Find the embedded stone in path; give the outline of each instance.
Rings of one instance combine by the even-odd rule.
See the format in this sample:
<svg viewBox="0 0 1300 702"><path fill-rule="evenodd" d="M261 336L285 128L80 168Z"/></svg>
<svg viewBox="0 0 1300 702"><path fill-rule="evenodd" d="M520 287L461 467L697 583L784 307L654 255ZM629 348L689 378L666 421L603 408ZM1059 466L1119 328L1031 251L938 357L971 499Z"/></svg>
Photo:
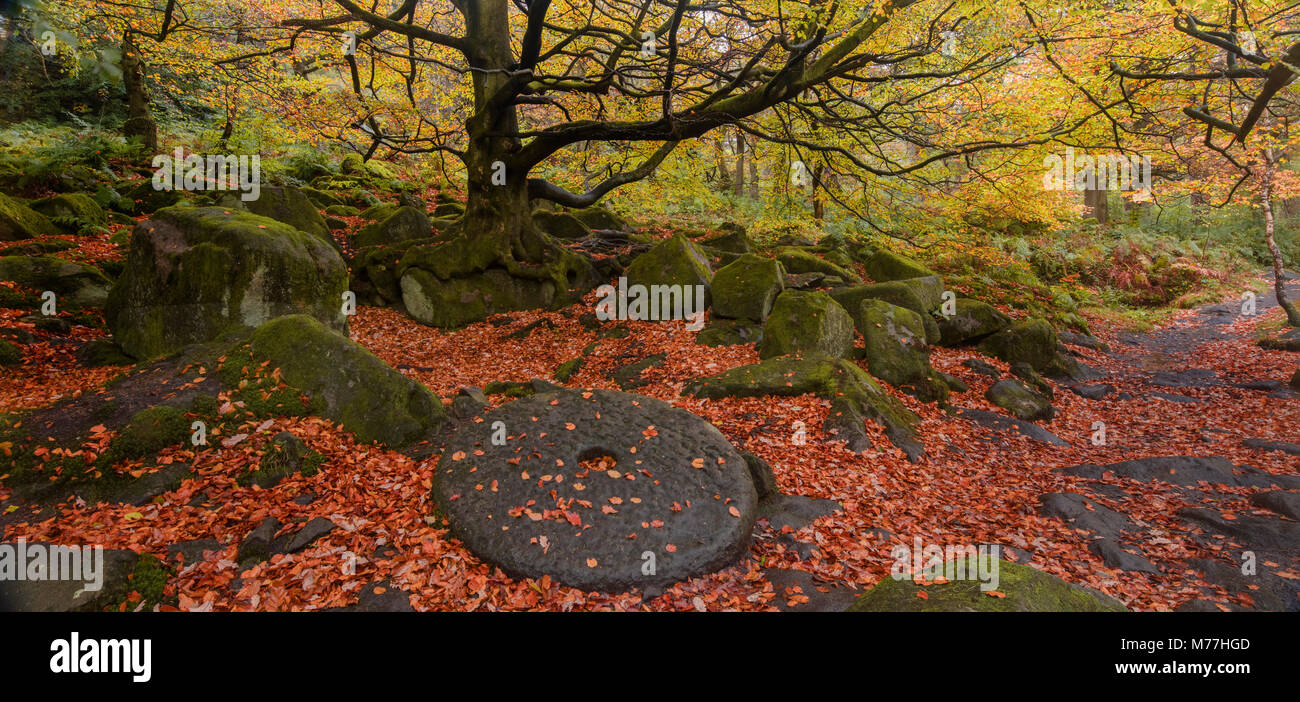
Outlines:
<svg viewBox="0 0 1300 702"><path fill-rule="evenodd" d="M464 425L448 442L434 475L433 500L459 539L477 556L516 577L550 576L561 583L588 590L619 591L656 587L735 565L745 553L756 516L758 498L745 459L710 422L656 399L621 392L559 390L517 400L485 414L483 422Z"/></svg>

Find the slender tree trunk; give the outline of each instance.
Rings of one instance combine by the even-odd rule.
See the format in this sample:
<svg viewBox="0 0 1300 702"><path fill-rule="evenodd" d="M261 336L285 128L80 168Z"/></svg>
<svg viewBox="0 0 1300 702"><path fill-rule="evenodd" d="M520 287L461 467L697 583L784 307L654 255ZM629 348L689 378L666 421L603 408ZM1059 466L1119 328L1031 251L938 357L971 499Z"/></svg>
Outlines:
<svg viewBox="0 0 1300 702"><path fill-rule="evenodd" d="M751 145L748 159L749 175L749 198L753 200L760 200L759 176L759 172L756 154L753 145Z"/></svg>
<svg viewBox="0 0 1300 702"><path fill-rule="evenodd" d="M746 154L745 151L746 145L744 133L738 130L735 138L736 160L734 183L734 195L739 198L744 195L746 178L745 173Z"/></svg>
<svg viewBox="0 0 1300 702"><path fill-rule="evenodd" d="M813 218L819 222L823 221L824 215L824 203L819 193L822 188L822 179L824 171L824 164L818 164L813 175Z"/></svg>
<svg viewBox="0 0 1300 702"><path fill-rule="evenodd" d="M1088 207L1093 218L1100 224L1106 224L1109 220L1108 199L1108 191L1103 189L1089 189L1084 192L1085 207Z"/></svg>
<svg viewBox="0 0 1300 702"><path fill-rule="evenodd" d="M121 61L127 101L128 116L123 129L124 134L128 139L138 137L147 155L158 151L157 126L151 114L148 95L144 80L143 65L138 48L129 30L123 36Z"/></svg>
<svg viewBox="0 0 1300 702"><path fill-rule="evenodd" d="M1264 172L1261 185L1261 206L1264 216L1266 242L1272 257L1275 293L1279 304L1285 311L1289 325L1300 327L1300 310L1286 298L1283 257L1275 239L1274 215L1272 203L1272 190L1275 168L1275 156L1272 147L1265 147L1264 152Z"/></svg>

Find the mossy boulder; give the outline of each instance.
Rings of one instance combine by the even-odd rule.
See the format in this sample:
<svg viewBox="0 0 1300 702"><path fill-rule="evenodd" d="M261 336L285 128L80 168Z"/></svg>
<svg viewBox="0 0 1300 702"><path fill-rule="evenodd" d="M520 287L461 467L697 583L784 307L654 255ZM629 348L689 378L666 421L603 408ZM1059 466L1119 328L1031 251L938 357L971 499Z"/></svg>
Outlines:
<svg viewBox="0 0 1300 702"><path fill-rule="evenodd" d="M704 398L816 395L833 402L825 423L825 431L849 443L851 450L862 451L872 447L863 430L863 421L873 421L881 425L890 441L915 461L925 450L916 437L918 417L887 393L864 371L852 362L814 352L805 356L777 356L755 364L734 368L719 374L696 379L686 384L683 394Z"/></svg>
<svg viewBox="0 0 1300 702"><path fill-rule="evenodd" d="M1054 416L1055 412L1050 399L1018 379L1013 378L996 381L985 393L985 398L990 402L1006 410L1019 419L1029 421L1049 420Z"/></svg>
<svg viewBox="0 0 1300 702"><path fill-rule="evenodd" d="M97 367L131 365L136 362L124 353L119 346L108 339L97 339L88 342L78 349L75 355L78 361L88 367Z"/></svg>
<svg viewBox="0 0 1300 702"><path fill-rule="evenodd" d="M761 359L803 352L819 352L834 357L846 357L853 351L854 323L848 312L826 293L815 291L785 291L777 297L763 331L763 339L758 349Z"/></svg>
<svg viewBox="0 0 1300 702"><path fill-rule="evenodd" d="M381 221L370 224L358 231L354 238L354 244L359 248L397 243L414 239L429 238L432 228L429 218L423 210L413 207L399 207Z"/></svg>
<svg viewBox="0 0 1300 702"><path fill-rule="evenodd" d="M809 250L797 247L785 247L778 250L777 259L787 272L795 274L806 273L821 273L839 278L846 282L858 282L859 278L853 271L845 267L826 260Z"/></svg>
<svg viewBox="0 0 1300 702"><path fill-rule="evenodd" d="M860 258L865 271L875 282L884 282L935 276L934 272L913 259L882 249L877 249Z"/></svg>
<svg viewBox="0 0 1300 702"><path fill-rule="evenodd" d="M860 303L854 316L855 326L864 338L864 356L868 364L868 370L873 376L902 389L924 401L941 401L947 399L948 387L930 366L929 349L925 341L925 332L921 317L913 311L880 300L868 299Z"/></svg>
<svg viewBox="0 0 1300 702"><path fill-rule="evenodd" d="M714 317L707 326L696 335L696 344L713 347L757 343L761 341L763 328L760 324L743 319L737 320Z"/></svg>
<svg viewBox="0 0 1300 702"><path fill-rule="evenodd" d="M308 186L304 186L298 189L318 208L326 208L336 206L345 206L343 202L333 193Z"/></svg>
<svg viewBox="0 0 1300 702"><path fill-rule="evenodd" d="M441 218L458 218L464 215L465 211L465 205L459 202L443 202L436 205L432 213L434 217Z"/></svg>
<svg viewBox="0 0 1300 702"><path fill-rule="evenodd" d="M780 264L775 260L752 254L743 254L733 262L719 269L712 279L713 311L716 316L734 319L746 319L756 322L762 322L766 320L777 298L784 291L783 272Z"/></svg>
<svg viewBox="0 0 1300 702"><path fill-rule="evenodd" d="M599 206L592 206L587 208L572 210L569 214L589 229L616 230L621 231L627 229L627 224L622 218L605 207Z"/></svg>
<svg viewBox="0 0 1300 702"><path fill-rule="evenodd" d="M926 344L935 344L941 338L937 322L930 311L935 307L928 303L921 291L922 286L916 285L916 280L903 280L872 284L838 288L828 293L846 309L853 310L864 300L869 299L879 300L914 311L920 316L925 329Z"/></svg>
<svg viewBox="0 0 1300 702"><path fill-rule="evenodd" d="M648 288L653 285L704 285L706 292L706 302L711 299L709 290L713 274L707 257L698 246L679 233L637 257L625 271L628 285L644 285Z"/></svg>
<svg viewBox="0 0 1300 702"><path fill-rule="evenodd" d="M410 247L402 256L397 267L404 305L411 316L422 323L445 328L454 328L485 319L488 315L518 310L547 308L574 302L595 283L595 272L590 260L560 247L547 248L544 253L544 262L530 267L527 275L513 275L500 265L492 237L458 233L455 237L437 244Z"/></svg>
<svg viewBox="0 0 1300 702"><path fill-rule="evenodd" d="M0 339L0 366L16 366L21 364L22 356L20 348L16 345L4 339Z"/></svg>
<svg viewBox="0 0 1300 702"><path fill-rule="evenodd" d="M586 239L591 233L590 228L580 220L572 214L564 213L535 212L531 217L538 229L554 238L568 240Z"/></svg>
<svg viewBox="0 0 1300 702"><path fill-rule="evenodd" d="M1065 581L1031 567L997 559L989 553L943 564L943 573L968 574L941 584L919 585L909 578L901 579L886 578L859 597L847 610L851 612L1124 612L1128 609L1117 600L1097 591ZM983 590L977 574L997 572L996 590Z"/></svg>
<svg viewBox="0 0 1300 702"><path fill-rule="evenodd" d="M48 218L19 201L0 192L0 241L13 241L33 238L38 236L58 234L58 230Z"/></svg>
<svg viewBox="0 0 1300 702"><path fill-rule="evenodd" d="M354 207L346 205L329 205L324 207L324 214L335 217L354 217L360 215L360 210ZM328 218L325 224L329 224Z"/></svg>
<svg viewBox="0 0 1300 702"><path fill-rule="evenodd" d="M137 215L153 213L164 208L174 206L182 200L185 195L184 191L156 189L151 179L147 179L124 191L117 206L120 210Z"/></svg>
<svg viewBox="0 0 1300 702"><path fill-rule="evenodd" d="M45 198L31 203L31 209L46 216L53 222L68 222L67 226L59 227L66 233L76 233L86 226L104 226L107 222L107 216L103 208L89 195L82 193L68 193ZM78 222L79 226L71 226L72 222Z"/></svg>
<svg viewBox="0 0 1300 702"><path fill-rule="evenodd" d="M745 227L739 224L728 222L720 226L721 233L706 239L700 242L704 245L720 251L738 254L750 253L754 247Z"/></svg>
<svg viewBox="0 0 1300 702"><path fill-rule="evenodd" d="M141 458L153 455L165 448L181 444L187 441L190 435L190 423L182 410L168 406L155 406L140 411L133 415L128 423L111 443L104 455L111 458L110 464L116 460Z"/></svg>
<svg viewBox="0 0 1300 702"><path fill-rule="evenodd" d="M954 314L940 317L937 321L940 336L938 343L945 346L954 346L974 343L1003 330L1011 325L1011 319L990 304L966 298L956 298Z"/></svg>
<svg viewBox="0 0 1300 702"><path fill-rule="evenodd" d="M320 413L351 431L363 442L377 441L391 447L400 447L419 439L446 420L446 413L440 400L419 383L400 374L364 348L310 316L295 314L274 319L258 327L249 340L249 350L255 362L268 362L268 367L278 368L285 383L306 393L323 408Z"/></svg>
<svg viewBox="0 0 1300 702"><path fill-rule="evenodd" d="M193 343L209 341L240 327L255 327L278 316L307 312L337 330L347 330L341 294L348 289L348 271L337 251L319 237L260 215L217 208L167 208L137 226L132 236L125 269L110 293L106 315L116 341L131 356L142 359L167 354Z"/></svg>
<svg viewBox="0 0 1300 702"><path fill-rule="evenodd" d="M1084 375L1077 361L1062 350L1055 331L1048 322L1040 318L1033 318L1015 324L988 337L979 347L982 352L1010 363L1026 362L1041 374L1048 377L1066 377L1078 379Z"/></svg>
<svg viewBox="0 0 1300 702"><path fill-rule="evenodd" d="M23 287L39 292L54 291L59 309L103 305L107 300L112 282L97 268L49 256L0 256L0 280L12 281Z"/></svg>
<svg viewBox="0 0 1300 702"><path fill-rule="evenodd" d="M249 212L273 219L333 243L327 226L316 205L301 189L291 186L265 186L260 189L259 198L242 203Z"/></svg>
<svg viewBox="0 0 1300 702"><path fill-rule="evenodd" d="M364 219L375 221L381 221L395 214L402 206L392 203L381 203L367 208L361 212L359 216Z"/></svg>
<svg viewBox="0 0 1300 702"><path fill-rule="evenodd" d="M421 323L441 328L458 328L484 319L491 314L526 309L537 309L550 307L556 298L556 286L549 280L539 280L514 277L502 268L491 268L474 275L444 279L423 268L409 267L400 277L401 299L409 315Z"/></svg>

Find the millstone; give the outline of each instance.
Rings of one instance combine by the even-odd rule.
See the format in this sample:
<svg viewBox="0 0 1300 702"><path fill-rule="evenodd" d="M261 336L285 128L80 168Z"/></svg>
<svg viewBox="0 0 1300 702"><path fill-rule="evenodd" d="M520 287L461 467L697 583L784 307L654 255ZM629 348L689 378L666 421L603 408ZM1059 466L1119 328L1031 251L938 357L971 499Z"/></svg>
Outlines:
<svg viewBox="0 0 1300 702"><path fill-rule="evenodd" d="M744 555L756 516L757 496L744 459L717 429L706 420L656 399L622 392L564 390L516 400L486 414L482 422L467 424L449 440L435 473L432 499L450 523L453 534L478 556L515 577L551 577L561 583L584 589L611 592L660 586L734 565ZM606 455L617 462L611 467L598 459Z"/></svg>

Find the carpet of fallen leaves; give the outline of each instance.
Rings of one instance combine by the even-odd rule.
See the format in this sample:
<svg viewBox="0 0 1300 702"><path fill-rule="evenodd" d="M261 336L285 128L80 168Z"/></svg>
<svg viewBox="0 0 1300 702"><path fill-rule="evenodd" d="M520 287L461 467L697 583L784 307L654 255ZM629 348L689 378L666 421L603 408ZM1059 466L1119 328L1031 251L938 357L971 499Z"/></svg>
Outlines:
<svg viewBox="0 0 1300 702"><path fill-rule="evenodd" d="M1058 448L1015 435L995 434L896 392L895 396L921 416L926 458L911 464L872 423L866 426L878 451L855 455L820 433L830 403L814 396L706 401L679 396L685 381L759 360L752 346L698 347L683 322L629 322L629 337L600 339L576 319L592 306L586 304L560 311L516 313L448 333L425 327L390 309L361 308L351 324L352 337L387 362L448 400L462 386L482 386L490 381L550 378L556 366L597 344L569 386L616 389L609 371L653 353L666 353L667 361L646 371L641 391L713 421L736 446L756 453L772 465L782 492L840 501L844 511L782 536L761 521L747 561L733 568L671 586L660 595L587 593L543 579L514 580L476 558L437 525L429 494L437 454L421 463L394 451L362 445L324 419L251 420L209 450L172 449L124 470L145 471L179 459L193 464L197 477L145 507L71 504L58 517L11 524L8 537L97 544L166 556L168 545L211 537L225 546L201 562L180 564L169 588L184 610L314 610L356 603L359 590L381 581L405 591L416 610L773 610L776 599L801 601L799 592L776 590L763 574L764 568L802 569L819 581L863 589L889 575L894 544L999 544L1029 551L1034 567L1111 594L1135 610L1167 610L1202 594L1199 578L1181 559L1219 555L1195 540L1175 515L1188 498L1167 485L1112 481L1137 499L1118 507L1147 531L1141 547L1165 571L1158 575L1110 570L1087 548L1088 536L1036 511L1040 494L1078 489L1080 481L1052 469L1158 455L1222 456L1275 473L1300 474L1300 458L1243 448L1241 438L1295 439L1300 403L1230 386L1180 391L1207 400L1194 409L1150 396L1143 370L1130 359L1077 349L1134 400L1094 402L1056 386L1057 418L1043 425L1072 444ZM1243 336L1197 347L1184 357L1163 359L1168 368L1213 368L1229 379L1288 379L1295 369L1295 355L1256 348L1246 336L1271 315L1241 320L1228 329ZM6 408L42 405L58 395L96 387L117 369L78 371L68 354L36 344L17 375L0 384L0 402ZM291 430L329 460L315 477L291 476L271 490L238 487L235 480L277 432ZM313 517L326 517L340 527L297 554L279 555L242 573L234 561L239 542L266 516L278 517L290 531ZM958 406L993 409L982 397L991 380L962 366L973 350L935 348L933 365L968 382L971 389L952 398ZM1109 440L1103 447L1089 442L1096 421L1106 422ZM507 335L543 318L551 321L520 340ZM83 449L97 452L112 436L94 435ZM789 539L816 547L803 559ZM1101 329L1098 334L1118 350L1114 330ZM1244 498L1235 506L1245 515L1254 509ZM315 498L305 505L294 499L308 492Z"/></svg>

